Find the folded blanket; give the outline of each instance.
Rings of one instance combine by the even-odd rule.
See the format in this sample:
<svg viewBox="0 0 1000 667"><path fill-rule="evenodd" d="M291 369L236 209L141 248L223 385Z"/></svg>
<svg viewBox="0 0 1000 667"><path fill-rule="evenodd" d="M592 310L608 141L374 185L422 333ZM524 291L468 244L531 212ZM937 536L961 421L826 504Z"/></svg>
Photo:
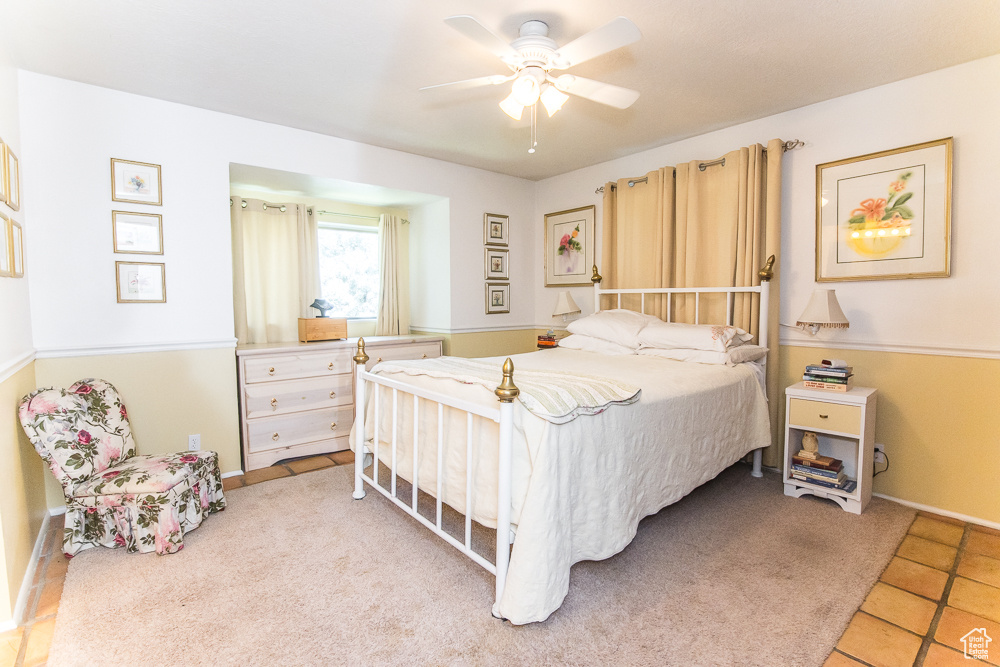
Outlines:
<svg viewBox="0 0 1000 667"><path fill-rule="evenodd" d="M599 414L612 404L627 405L639 400L640 388L612 379L557 371L537 370L515 370L513 381L520 391L519 400L526 409L544 420L557 424L569 422L578 416ZM451 379L467 384L477 384L493 391L502 381L501 362L446 356L437 358L408 361L391 361L378 364L372 371L376 374L399 373Z"/></svg>

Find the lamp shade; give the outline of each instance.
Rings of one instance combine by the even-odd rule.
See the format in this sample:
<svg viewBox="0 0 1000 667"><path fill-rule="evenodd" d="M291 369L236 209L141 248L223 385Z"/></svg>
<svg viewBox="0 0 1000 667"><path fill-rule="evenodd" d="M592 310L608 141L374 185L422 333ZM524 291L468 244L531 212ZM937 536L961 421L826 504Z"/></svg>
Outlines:
<svg viewBox="0 0 1000 667"><path fill-rule="evenodd" d="M557 303L552 316L564 315L581 312L581 308L577 305L568 291L563 291L558 294Z"/></svg>
<svg viewBox="0 0 1000 667"><path fill-rule="evenodd" d="M797 326L810 326L816 329L822 327L849 328L849 323L838 301L834 290L815 289L805 309L797 322Z"/></svg>

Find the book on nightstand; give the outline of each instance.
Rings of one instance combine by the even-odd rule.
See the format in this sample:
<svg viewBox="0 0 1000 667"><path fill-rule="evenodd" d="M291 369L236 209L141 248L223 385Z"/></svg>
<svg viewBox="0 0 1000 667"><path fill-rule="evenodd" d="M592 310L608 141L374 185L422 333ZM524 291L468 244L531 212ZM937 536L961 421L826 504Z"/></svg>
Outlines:
<svg viewBox="0 0 1000 667"><path fill-rule="evenodd" d="M845 361L839 360L824 360L819 364L811 364L806 366L802 378L804 387L811 389L845 392L852 388L853 367L847 365Z"/></svg>

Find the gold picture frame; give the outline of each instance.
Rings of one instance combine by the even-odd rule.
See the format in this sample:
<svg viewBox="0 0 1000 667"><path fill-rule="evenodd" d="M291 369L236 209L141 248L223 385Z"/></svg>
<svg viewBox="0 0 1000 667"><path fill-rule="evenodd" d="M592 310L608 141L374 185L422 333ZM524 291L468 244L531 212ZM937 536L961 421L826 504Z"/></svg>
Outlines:
<svg viewBox="0 0 1000 667"><path fill-rule="evenodd" d="M509 280L509 250L495 247L487 247L485 250L485 280Z"/></svg>
<svg viewBox="0 0 1000 667"><path fill-rule="evenodd" d="M20 210L20 195L19 162L17 157L11 149L6 143L3 146L3 152L4 172L3 176L5 201L9 208L15 211Z"/></svg>
<svg viewBox="0 0 1000 667"><path fill-rule="evenodd" d="M116 261L115 266L117 289L117 303L166 303L165 268L164 263L152 263L121 261Z"/></svg>
<svg viewBox="0 0 1000 667"><path fill-rule="evenodd" d="M824 282L943 277L950 277L950 249L953 137L816 165L816 282Z"/></svg>
<svg viewBox="0 0 1000 667"><path fill-rule="evenodd" d="M509 302L510 294L509 290L510 286L509 283L486 283L486 314L501 314L510 312Z"/></svg>
<svg viewBox="0 0 1000 667"><path fill-rule="evenodd" d="M591 285L591 268L594 264L596 242L595 235L595 205L546 214L544 218L544 270L546 287L560 286Z"/></svg>
<svg viewBox="0 0 1000 667"><path fill-rule="evenodd" d="M132 203L162 206L161 166L156 164L140 162L111 158L112 200L116 202Z"/></svg>
<svg viewBox="0 0 1000 667"><path fill-rule="evenodd" d="M113 247L114 253L125 254L142 254L163 255L163 245L162 215L157 214L121 211L114 210L112 214Z"/></svg>
<svg viewBox="0 0 1000 667"><path fill-rule="evenodd" d="M13 257L11 250L11 220L0 211L0 277L12 277L13 273L12 269Z"/></svg>
<svg viewBox="0 0 1000 667"><path fill-rule="evenodd" d="M500 214L490 213L484 213L484 245L491 246L509 246L509 216Z"/></svg>
<svg viewBox="0 0 1000 667"><path fill-rule="evenodd" d="M0 203L6 203L7 199L7 171L6 150L7 146L1 137L0 139Z"/></svg>
<svg viewBox="0 0 1000 667"><path fill-rule="evenodd" d="M10 259L10 265L11 276L15 278L23 277L25 272L24 263L24 253L23 230L21 224L11 218L8 225L9 231L8 239Z"/></svg>

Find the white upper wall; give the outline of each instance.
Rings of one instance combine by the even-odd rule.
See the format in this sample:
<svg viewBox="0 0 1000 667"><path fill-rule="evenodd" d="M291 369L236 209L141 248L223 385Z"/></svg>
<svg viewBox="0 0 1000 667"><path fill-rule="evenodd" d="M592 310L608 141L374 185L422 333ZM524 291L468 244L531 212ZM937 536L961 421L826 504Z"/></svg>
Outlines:
<svg viewBox="0 0 1000 667"><path fill-rule="evenodd" d="M120 346L220 343L233 338L231 258L229 211L229 166L231 162L428 194L449 199L449 273L435 266L427 279L437 295L451 289L451 310L428 310L429 322L414 313L414 325L458 329L530 325L533 315L531 209L533 182L372 146L22 71L20 75L21 138L24 146L23 199L30 207L32 224L27 251L36 348L42 353ZM486 211L509 213L512 226L512 292L517 296L510 315L484 315L482 219ZM164 256L117 256L112 253L111 210L155 212L163 215ZM113 157L162 165L163 207L111 202L109 161ZM166 263L167 304L116 304L115 260L160 261ZM436 284L434 277L450 277L452 283Z"/></svg>
<svg viewBox="0 0 1000 667"><path fill-rule="evenodd" d="M691 160L714 159L735 148L775 138L804 140L807 146L784 154L782 212L781 322L794 324L816 287L834 288L851 324L849 329L821 331L819 339L834 345L943 348L956 352L1000 354L1000 272L997 268L1000 230L996 214L1000 165L995 154L1000 141L1000 56L994 56L718 131L544 180L537 183L535 217L535 322L549 327L558 289L542 287L543 214L596 203L599 239L601 223L601 197L594 190L605 183ZM817 164L954 136L951 278L815 283L815 168ZM591 288L573 289L573 295L585 314L594 310ZM808 339L796 330L782 330L783 342Z"/></svg>
<svg viewBox="0 0 1000 667"><path fill-rule="evenodd" d="M0 377L10 364L32 352L32 336L28 292L28 277L34 268L28 263L25 278L0 277ZM21 198L21 209L15 213L6 204L0 203L0 213L22 224L26 242L30 242L31 231L25 224L25 208L23 177L26 161L22 150L18 108L19 92L17 71L10 61L4 45L0 43L0 139L11 147L15 155L19 158L22 177Z"/></svg>

